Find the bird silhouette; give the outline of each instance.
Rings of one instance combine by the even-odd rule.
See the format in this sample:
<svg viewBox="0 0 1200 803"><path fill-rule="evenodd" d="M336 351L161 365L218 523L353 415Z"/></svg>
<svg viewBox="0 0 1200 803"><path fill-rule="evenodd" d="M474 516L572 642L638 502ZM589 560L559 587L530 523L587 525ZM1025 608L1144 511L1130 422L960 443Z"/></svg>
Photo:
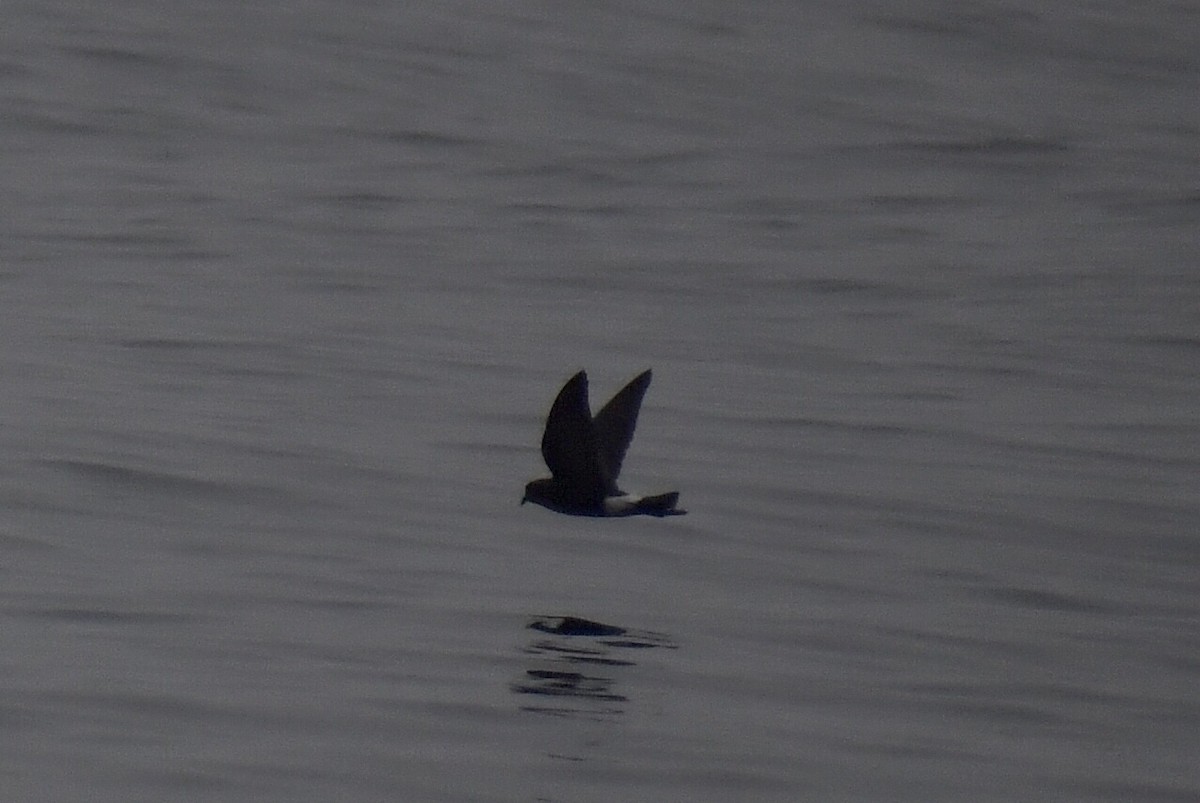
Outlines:
<svg viewBox="0 0 1200 803"><path fill-rule="evenodd" d="M561 389L549 412L540 449L552 476L532 481L526 485L522 503L531 502L564 514L597 517L648 515L657 517L683 515L686 511L677 508L678 492L641 496L625 493L616 485L625 455L633 436L642 400L651 380L651 370L646 370L628 383L594 417L589 413L587 372L579 371Z"/></svg>

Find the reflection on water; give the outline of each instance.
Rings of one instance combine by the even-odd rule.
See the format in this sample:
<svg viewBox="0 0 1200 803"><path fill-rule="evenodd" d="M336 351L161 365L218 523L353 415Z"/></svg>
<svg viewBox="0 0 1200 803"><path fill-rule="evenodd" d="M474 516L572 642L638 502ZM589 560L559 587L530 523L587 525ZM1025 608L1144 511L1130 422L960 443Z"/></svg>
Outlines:
<svg viewBox="0 0 1200 803"><path fill-rule="evenodd" d="M623 668L636 666L631 654L641 649L678 647L665 634L631 629L567 615L569 616L536 616L526 627L537 633L522 651L537 660L511 688L517 695L531 695L544 699L521 705L521 710L567 717L607 718L623 713L622 704L629 699L618 690Z"/></svg>

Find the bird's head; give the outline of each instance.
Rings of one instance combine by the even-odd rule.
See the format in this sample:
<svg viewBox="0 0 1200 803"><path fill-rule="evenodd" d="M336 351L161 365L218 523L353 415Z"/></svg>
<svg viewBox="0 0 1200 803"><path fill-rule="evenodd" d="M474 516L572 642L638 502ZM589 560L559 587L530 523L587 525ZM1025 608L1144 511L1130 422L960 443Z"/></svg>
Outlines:
<svg viewBox="0 0 1200 803"><path fill-rule="evenodd" d="M551 479L540 479L531 481L525 486L524 493L520 504L522 505L528 502L533 502L536 504L542 504L547 497L546 490L551 483Z"/></svg>

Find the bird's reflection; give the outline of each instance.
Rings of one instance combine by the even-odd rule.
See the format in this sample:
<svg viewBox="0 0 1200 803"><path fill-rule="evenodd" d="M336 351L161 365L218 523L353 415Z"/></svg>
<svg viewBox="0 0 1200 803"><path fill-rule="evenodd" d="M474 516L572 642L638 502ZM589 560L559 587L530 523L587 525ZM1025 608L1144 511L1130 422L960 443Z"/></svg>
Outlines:
<svg viewBox="0 0 1200 803"><path fill-rule="evenodd" d="M522 651L537 660L511 688L515 694L541 698L536 702L531 699L521 706L522 710L564 717L609 718L623 713L628 698L619 691L620 668L636 666L631 651L654 648L674 649L676 645L665 634L631 629L602 623L574 616L537 616L528 623L527 629L536 633Z"/></svg>

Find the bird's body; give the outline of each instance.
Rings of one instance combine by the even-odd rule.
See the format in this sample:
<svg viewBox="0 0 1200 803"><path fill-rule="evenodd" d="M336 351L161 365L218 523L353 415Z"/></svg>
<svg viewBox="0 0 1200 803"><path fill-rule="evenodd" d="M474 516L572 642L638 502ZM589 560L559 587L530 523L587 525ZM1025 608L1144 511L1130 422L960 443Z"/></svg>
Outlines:
<svg viewBox="0 0 1200 803"><path fill-rule="evenodd" d="M613 397L593 419L589 409L586 372L581 371L570 379L557 396L548 416L541 446L543 457L553 476L528 482L522 502L530 501L554 511L571 515L602 517L645 515L659 516L680 515L686 512L677 508L678 492L643 497L625 493L616 484L625 454L632 439L642 399L650 382L651 372L647 370L635 378Z"/></svg>

